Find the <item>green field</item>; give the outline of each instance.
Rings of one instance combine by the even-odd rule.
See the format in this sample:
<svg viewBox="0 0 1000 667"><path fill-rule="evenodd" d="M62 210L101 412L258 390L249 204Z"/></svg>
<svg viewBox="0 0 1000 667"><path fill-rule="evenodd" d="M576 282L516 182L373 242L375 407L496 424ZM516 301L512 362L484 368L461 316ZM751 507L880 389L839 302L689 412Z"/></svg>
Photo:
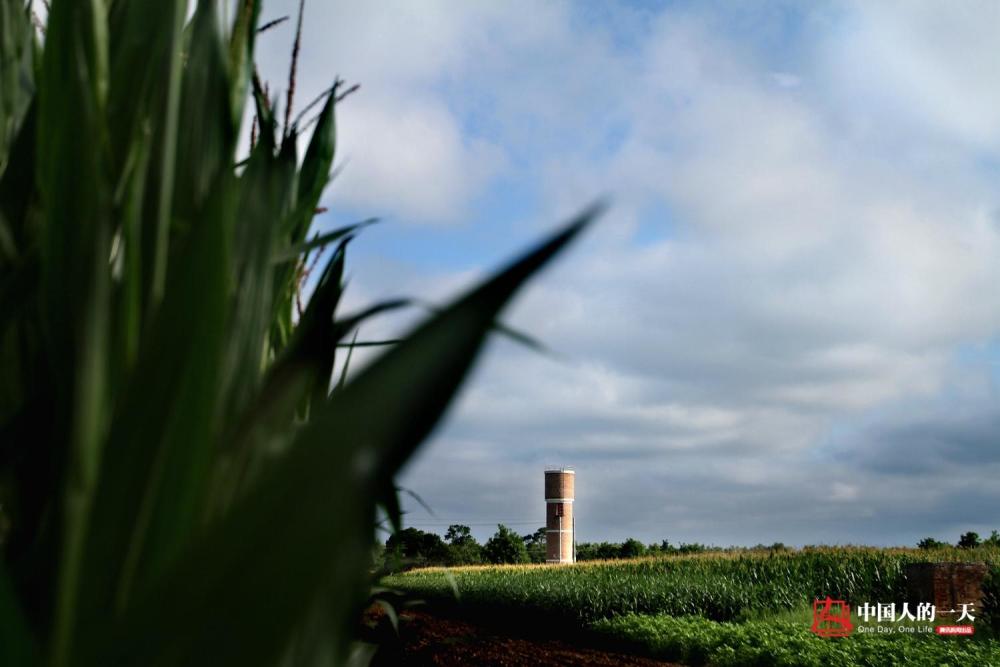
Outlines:
<svg viewBox="0 0 1000 667"><path fill-rule="evenodd" d="M631 615L595 622L592 632L605 635L614 642L651 656L693 665L709 664L720 667L774 666L779 667L827 667L831 665L862 665L876 667L887 665L967 666L1000 665L1000 642L988 639L944 638L933 634L910 636L855 635L844 639L821 639L810 632L808 622L794 623L786 621L749 621L741 623L715 622L694 616L676 617L665 615Z"/></svg>
<svg viewBox="0 0 1000 667"><path fill-rule="evenodd" d="M1000 552L997 548L920 550L848 548L813 548L790 552L734 551L622 561L607 561L564 566L495 566L421 569L384 578L383 584L429 602L457 604L463 613L498 619L517 619L529 623L542 618L561 627L563 631L625 646L641 653L692 664L734 665L889 664L1000 664L1000 641L993 639L981 611L977 609L976 637L943 638L933 634L866 635L857 633L845 639L821 639L809 632L810 601L830 595L853 604L899 601L906 598L906 563L936 561L984 562L1000 566Z"/></svg>

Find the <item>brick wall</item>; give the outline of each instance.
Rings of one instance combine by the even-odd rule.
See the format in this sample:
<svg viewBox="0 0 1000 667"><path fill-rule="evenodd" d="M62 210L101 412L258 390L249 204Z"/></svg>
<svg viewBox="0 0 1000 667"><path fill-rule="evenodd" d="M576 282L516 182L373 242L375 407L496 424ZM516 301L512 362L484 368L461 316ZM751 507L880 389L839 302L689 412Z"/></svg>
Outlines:
<svg viewBox="0 0 1000 667"><path fill-rule="evenodd" d="M909 603L932 602L938 611L959 610L961 604L972 603L977 614L982 611L982 584L987 572L987 566L982 563L961 563L942 562L938 563L917 563L906 566L907 586L907 595Z"/></svg>

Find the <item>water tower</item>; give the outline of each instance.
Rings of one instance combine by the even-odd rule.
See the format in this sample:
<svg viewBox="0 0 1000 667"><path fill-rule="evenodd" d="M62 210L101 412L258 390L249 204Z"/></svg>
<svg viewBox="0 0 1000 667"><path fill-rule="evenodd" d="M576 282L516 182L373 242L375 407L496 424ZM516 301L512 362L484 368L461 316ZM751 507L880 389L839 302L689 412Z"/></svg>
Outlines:
<svg viewBox="0 0 1000 667"><path fill-rule="evenodd" d="M571 468L550 468L545 470L546 530L547 541L546 550L546 563L574 563L576 559L575 546L575 519L573 509L575 493L575 471Z"/></svg>

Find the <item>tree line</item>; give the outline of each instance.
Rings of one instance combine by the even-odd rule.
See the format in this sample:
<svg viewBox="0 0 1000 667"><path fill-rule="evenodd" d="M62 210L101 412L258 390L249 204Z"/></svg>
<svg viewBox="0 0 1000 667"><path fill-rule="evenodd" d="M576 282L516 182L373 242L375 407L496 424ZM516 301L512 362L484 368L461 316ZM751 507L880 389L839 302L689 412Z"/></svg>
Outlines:
<svg viewBox="0 0 1000 667"><path fill-rule="evenodd" d="M990 536L981 539L978 533L971 531L962 534L955 546L959 548L968 549L975 548L980 546L995 547L1000 547L1000 533L996 530L992 530ZM923 539L917 544L918 548L927 550L951 546L949 543L938 540L932 537L928 537Z"/></svg>
<svg viewBox="0 0 1000 667"><path fill-rule="evenodd" d="M533 532L521 535L503 524L498 524L497 530L483 545L478 542L467 525L455 524L449 526L443 537L437 534L410 527L391 535L385 543L379 559L380 563L393 569L406 569L416 567L491 564L545 563L546 558L546 527L540 527ZM583 542L576 544L577 561L624 559L646 556L698 553L719 548L697 543L682 543L675 545L666 540L657 543L645 544L633 537L620 542ZM960 536L956 546L962 548L974 548L980 546L1000 547L1000 533L994 530L989 537L981 538L976 532L968 532ZM923 550L951 546L947 543L928 536L916 545ZM770 545L758 544L751 550L784 551L787 547L779 541Z"/></svg>
<svg viewBox="0 0 1000 667"><path fill-rule="evenodd" d="M392 535L386 540L382 557L383 562L395 568L407 568L439 565L444 566L483 564L543 563L546 559L546 527L541 527L530 533L521 535L503 524L498 524L497 530L484 544L480 544L471 533L470 526L455 524L449 526L444 536L414 528L406 528ZM708 550L706 545L695 543L672 544L667 540L647 545L633 537L620 542L583 542L576 544L577 561L631 558L650 555L696 553ZM784 545L776 544L768 548L784 549Z"/></svg>

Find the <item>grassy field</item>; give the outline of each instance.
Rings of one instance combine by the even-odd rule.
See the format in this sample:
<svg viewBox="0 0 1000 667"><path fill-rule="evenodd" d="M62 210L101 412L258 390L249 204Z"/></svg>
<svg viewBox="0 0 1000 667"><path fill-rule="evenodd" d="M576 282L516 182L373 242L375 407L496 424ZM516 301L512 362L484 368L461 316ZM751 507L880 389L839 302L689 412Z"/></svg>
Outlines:
<svg viewBox="0 0 1000 667"><path fill-rule="evenodd" d="M943 638L933 634L880 636L857 634L842 640L821 639L809 632L809 606L814 597L832 596L856 604L905 600L906 563L933 561L985 562L1000 566L1000 552L997 548L920 550L846 547L780 552L734 550L694 555L583 563L572 566L484 566L453 568L429 568L387 577L383 584L425 600L458 604L464 612L499 618L540 619L559 624L568 632L583 632L659 657L694 664L732 665L757 664L868 664L1000 664L1000 642L989 638L985 623L978 622L976 638Z"/></svg>

